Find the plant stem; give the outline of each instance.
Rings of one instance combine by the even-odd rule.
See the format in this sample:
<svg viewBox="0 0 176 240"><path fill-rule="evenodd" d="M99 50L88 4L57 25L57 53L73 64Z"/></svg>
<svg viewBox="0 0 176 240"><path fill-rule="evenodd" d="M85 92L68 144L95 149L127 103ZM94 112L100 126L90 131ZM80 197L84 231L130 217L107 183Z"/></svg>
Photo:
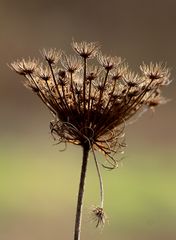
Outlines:
<svg viewBox="0 0 176 240"><path fill-rule="evenodd" d="M96 168L98 175L100 187L100 197L101 203L100 201L100 206L103 210L104 200L104 194L103 181L101 175L101 173L99 167L98 161L97 161L95 153L93 147L92 150L95 162Z"/></svg>
<svg viewBox="0 0 176 240"><path fill-rule="evenodd" d="M89 150L89 144L88 146L87 144L83 146L83 153L82 166L80 179L79 188L78 196L77 201L77 206L75 222L74 239L75 240L80 240L81 225L82 209L82 205L84 190L85 181L88 158Z"/></svg>

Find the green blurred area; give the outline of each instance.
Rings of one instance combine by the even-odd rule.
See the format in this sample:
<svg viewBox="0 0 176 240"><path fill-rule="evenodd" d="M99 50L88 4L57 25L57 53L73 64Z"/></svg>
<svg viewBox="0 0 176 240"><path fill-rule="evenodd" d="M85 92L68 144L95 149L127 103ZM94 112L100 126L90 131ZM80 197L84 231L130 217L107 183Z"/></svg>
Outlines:
<svg viewBox="0 0 176 240"><path fill-rule="evenodd" d="M76 205L76 198L78 186L82 152L80 147L68 146L67 151L59 152L60 146L53 146L47 142L40 141L40 146L35 143L36 139L31 145L21 144L9 149L1 148L0 173L1 178L0 185L0 220L1 226L0 233L1 239L38 239L50 239L50 233L53 239L71 239L74 221L74 217ZM158 152L146 153L145 148L137 152L128 150L125 159L119 162L119 168L111 171L102 168L105 192L105 208L108 218L107 223L102 235L99 230L95 230L95 223L91 223L91 208L99 203L99 184L92 155L90 153L88 171L86 183L85 202L83 221L83 239L88 239L92 237L95 239L108 239L110 235L112 239L164 239L169 236L171 237L166 239L174 239L176 235L175 227L176 219L176 193L175 189L176 175L175 176L176 165L174 161L174 152L170 149L168 153L162 151ZM105 162L104 157L97 153L100 163Z"/></svg>

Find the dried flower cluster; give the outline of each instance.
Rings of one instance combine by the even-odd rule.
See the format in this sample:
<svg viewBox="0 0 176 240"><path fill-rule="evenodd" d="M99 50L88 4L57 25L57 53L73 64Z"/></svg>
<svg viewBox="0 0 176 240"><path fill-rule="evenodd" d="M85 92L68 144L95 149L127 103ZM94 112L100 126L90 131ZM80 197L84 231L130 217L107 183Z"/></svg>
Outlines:
<svg viewBox="0 0 176 240"><path fill-rule="evenodd" d="M138 112L140 112L145 108L153 108L166 101L161 95L161 88L170 83L170 72L166 65L161 63L157 64L150 63L149 66L143 63L140 67L140 73L138 74L130 71L128 65L119 57L112 57L103 55L98 44L94 43L80 42L82 43L73 42L72 46L76 54L73 56L68 56L64 53L55 49L43 50L42 53L45 63L41 63L36 59L19 60L11 64L11 68L21 75L25 77L25 85L33 91L43 102L47 106L54 116L54 120L50 123L52 135L60 142L77 144L83 146L87 145L89 149L95 150L99 150L107 156L107 160L112 168L116 167L117 163L113 156L118 151L124 146L123 138L124 132L124 123L132 117ZM97 220L97 224L104 222L104 215L102 206L94 210ZM95 66L95 59L98 61Z"/></svg>
<svg viewBox="0 0 176 240"><path fill-rule="evenodd" d="M140 66L141 74L139 75L130 71L127 64L119 57L104 56L99 50L99 46L95 43L80 42L82 43L73 42L72 46L78 56L68 56L64 53L55 49L50 49L49 51L43 50L42 54L47 64L40 63L36 59L19 60L11 64L11 67L18 73L26 78L25 85L33 90L40 98L55 116L55 120L51 122L51 132L62 142L70 142L75 144L84 145L87 140L93 148L101 150L107 156L112 160L112 153L115 153L124 144L121 144L121 138L123 134L123 127L125 122L145 106L154 107L166 101L160 94L160 90L163 85L169 84L169 79L170 73L168 68L164 65L160 63L147 65L143 64ZM97 57L98 65L91 65L90 59Z"/></svg>

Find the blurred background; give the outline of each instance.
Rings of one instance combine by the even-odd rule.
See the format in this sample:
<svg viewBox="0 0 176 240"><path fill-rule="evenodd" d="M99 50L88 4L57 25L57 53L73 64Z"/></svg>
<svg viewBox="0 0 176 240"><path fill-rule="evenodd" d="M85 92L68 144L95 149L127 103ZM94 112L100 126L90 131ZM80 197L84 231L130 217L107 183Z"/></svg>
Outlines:
<svg viewBox="0 0 176 240"><path fill-rule="evenodd" d="M176 99L176 86L175 82L176 70L176 28L176 0L170 0L132 0L101 0L78 0L70 1L66 0L50 1L40 0L20 1L0 0L0 25L1 33L0 42L0 72L1 76L0 83L0 240L64 240L73 239L74 219L82 153L80 147L68 146L67 151L61 152L62 146L55 145L49 131L49 123L52 117L41 101L22 85L22 78L10 70L7 64L19 58L29 56L38 58L40 49L54 47L63 49L68 53L72 53L70 45L72 38L76 40L97 41L101 43L103 52L113 55L117 55L127 59L129 64L134 71L138 71L141 62L160 61L167 62L168 66L172 68L172 84L164 89L164 95L171 100L168 104L158 107L155 114L149 111L136 123L126 128L126 141L128 146L125 152L125 156L118 169L112 171L102 170L105 188L105 209L109 222L102 231L95 228L90 216L90 208L99 203L99 186L92 155L90 158L87 178L81 239L114 240L176 239L176 111L175 105ZM103 162L103 157L98 152L97 157Z"/></svg>

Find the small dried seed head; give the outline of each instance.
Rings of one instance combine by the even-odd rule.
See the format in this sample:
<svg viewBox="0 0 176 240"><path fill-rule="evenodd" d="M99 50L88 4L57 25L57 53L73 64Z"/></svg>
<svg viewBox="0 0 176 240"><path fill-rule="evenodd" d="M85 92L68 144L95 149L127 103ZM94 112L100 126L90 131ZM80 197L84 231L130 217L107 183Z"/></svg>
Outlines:
<svg viewBox="0 0 176 240"><path fill-rule="evenodd" d="M141 80L141 78L139 78L139 75L134 73L135 72L131 72L130 71L126 72L123 76L123 79L126 84L130 87L135 87L139 85Z"/></svg>
<svg viewBox="0 0 176 240"><path fill-rule="evenodd" d="M159 95L155 95L149 99L146 100L145 104L150 108L154 109L154 107L158 106L158 105L167 103L169 101L167 100L163 97Z"/></svg>
<svg viewBox="0 0 176 240"><path fill-rule="evenodd" d="M107 218L104 212L103 208L99 207L95 207L94 209L93 207L92 214L92 220L96 223L96 227L103 227L105 224L106 218Z"/></svg>
<svg viewBox="0 0 176 240"><path fill-rule="evenodd" d="M59 69L60 70L56 71L55 76L56 79L58 84L61 86L66 86L68 82L68 78L67 75L68 75L65 70Z"/></svg>
<svg viewBox="0 0 176 240"><path fill-rule="evenodd" d="M51 74L48 67L43 65L42 63L36 70L35 75L36 73L36 77L37 76L41 79L45 81L47 81L51 78Z"/></svg>
<svg viewBox="0 0 176 240"><path fill-rule="evenodd" d="M81 63L80 59L79 59L75 56L68 56L63 53L61 59L61 63L64 68L69 72L71 73L75 73L76 71L80 70L82 66Z"/></svg>
<svg viewBox="0 0 176 240"><path fill-rule="evenodd" d="M106 69L108 71L112 70L112 69L117 67L122 61L123 60L119 57L113 57L104 55L100 52L97 57L98 61L99 61L100 65L102 65L104 69Z"/></svg>
<svg viewBox="0 0 176 240"><path fill-rule="evenodd" d="M65 71L60 69L58 72L58 76L63 79L64 78L66 77L66 72Z"/></svg>
<svg viewBox="0 0 176 240"><path fill-rule="evenodd" d="M166 64L161 63L157 63L155 64L151 63L148 65L147 66L144 62L140 67L141 70L143 74L147 77L152 80L162 79L164 79L162 80L167 79L167 81L170 76L170 72L166 65Z"/></svg>
<svg viewBox="0 0 176 240"><path fill-rule="evenodd" d="M96 42L91 42L89 43L84 41L79 43L74 41L72 42L72 46L76 53L82 57L86 59L87 58L91 58L95 57L95 56L97 53L100 47L99 46Z"/></svg>
<svg viewBox="0 0 176 240"><path fill-rule="evenodd" d="M23 59L21 60L17 60L17 61L10 64L11 69L12 69L17 73L21 75L27 76L25 75L28 75L33 74L36 68L37 68L38 62L36 59L32 59L30 58L27 60Z"/></svg>
<svg viewBox="0 0 176 240"><path fill-rule="evenodd" d="M96 66L90 66L87 70L87 80L90 81L95 80L99 75L101 71L101 69Z"/></svg>
<svg viewBox="0 0 176 240"><path fill-rule="evenodd" d="M120 64L118 67L111 72L112 80L117 80L123 78L124 74L127 74L128 72L128 64Z"/></svg>
<svg viewBox="0 0 176 240"><path fill-rule="evenodd" d="M50 65L55 64L58 62L61 56L61 51L57 51L56 49L48 49L50 50L43 49L41 52L41 53L44 58Z"/></svg>
<svg viewBox="0 0 176 240"><path fill-rule="evenodd" d="M99 76L99 78L94 81L93 80L93 85L98 91L102 91L106 90L108 86L106 85L108 84L104 84L104 77L103 76Z"/></svg>

